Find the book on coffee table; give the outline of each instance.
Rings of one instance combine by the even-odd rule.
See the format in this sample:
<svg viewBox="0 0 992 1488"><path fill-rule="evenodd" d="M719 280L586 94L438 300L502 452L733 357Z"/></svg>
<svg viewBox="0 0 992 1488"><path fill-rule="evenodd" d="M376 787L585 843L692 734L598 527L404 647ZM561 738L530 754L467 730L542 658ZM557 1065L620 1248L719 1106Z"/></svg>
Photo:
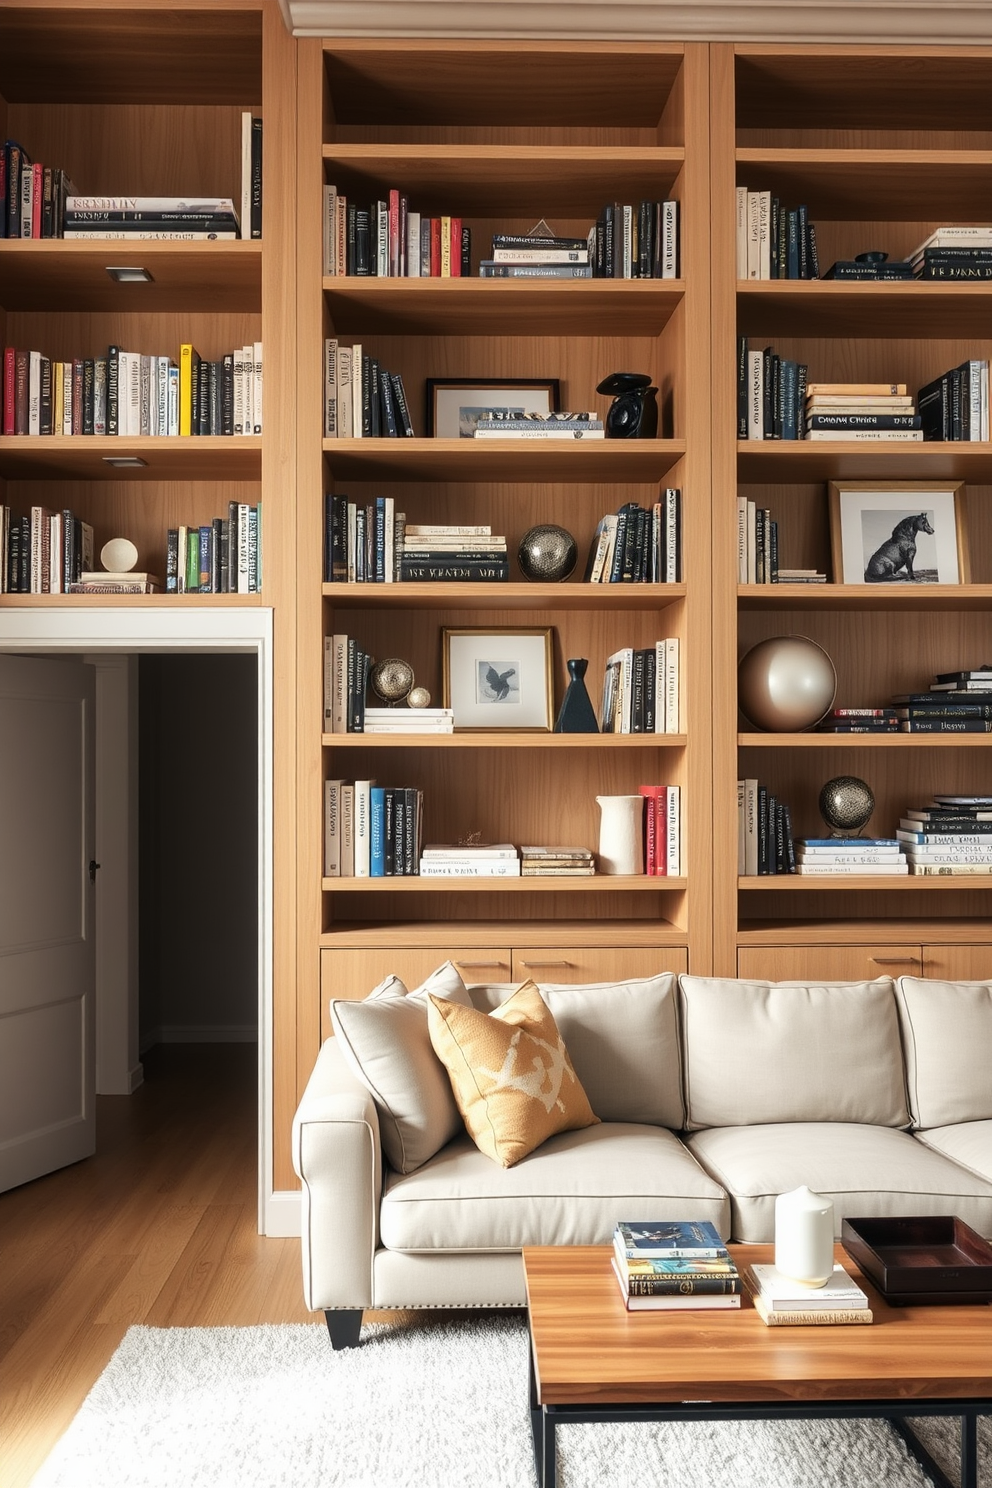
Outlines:
<svg viewBox="0 0 992 1488"><path fill-rule="evenodd" d="M739 1290L735 1292L709 1292L674 1290L641 1295L630 1292L626 1278L620 1268L616 1255L610 1258L627 1310L683 1310L737 1308L741 1307L741 1294Z"/></svg>
<svg viewBox="0 0 992 1488"><path fill-rule="evenodd" d="M661 1221L621 1222L617 1224L613 1239L619 1253L631 1259L648 1257L693 1258L729 1258L729 1253L713 1223L702 1221L670 1222Z"/></svg>
<svg viewBox="0 0 992 1488"><path fill-rule="evenodd" d="M874 1321L867 1295L839 1264L835 1264L833 1273L824 1286L818 1288L806 1286L783 1275L771 1264L754 1263L745 1274L756 1310L768 1326L865 1324Z"/></svg>

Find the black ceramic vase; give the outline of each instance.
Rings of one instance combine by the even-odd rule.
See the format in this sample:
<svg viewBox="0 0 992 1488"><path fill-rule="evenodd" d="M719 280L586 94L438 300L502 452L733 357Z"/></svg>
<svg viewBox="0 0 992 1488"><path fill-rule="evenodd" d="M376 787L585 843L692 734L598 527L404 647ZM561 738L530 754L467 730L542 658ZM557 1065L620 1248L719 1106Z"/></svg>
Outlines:
<svg viewBox="0 0 992 1488"><path fill-rule="evenodd" d="M555 733L599 733L599 726L584 680L589 660L582 658L568 660L567 665L570 678L554 728Z"/></svg>

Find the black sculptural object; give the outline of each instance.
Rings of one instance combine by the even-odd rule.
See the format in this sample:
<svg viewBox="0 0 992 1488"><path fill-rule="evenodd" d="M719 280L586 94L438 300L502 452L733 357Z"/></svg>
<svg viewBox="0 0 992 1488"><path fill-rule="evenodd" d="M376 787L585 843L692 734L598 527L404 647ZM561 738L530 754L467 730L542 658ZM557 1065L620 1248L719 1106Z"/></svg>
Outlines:
<svg viewBox="0 0 992 1488"><path fill-rule="evenodd" d="M570 678L553 731L557 733L599 733L599 725L583 679L589 662L585 658L577 658L566 661Z"/></svg>
<svg viewBox="0 0 992 1488"><path fill-rule="evenodd" d="M656 435L658 421L657 388L651 385L651 377L646 374L616 372L603 379L597 386L597 393L611 395L615 398L605 418L605 433L607 438L652 438Z"/></svg>

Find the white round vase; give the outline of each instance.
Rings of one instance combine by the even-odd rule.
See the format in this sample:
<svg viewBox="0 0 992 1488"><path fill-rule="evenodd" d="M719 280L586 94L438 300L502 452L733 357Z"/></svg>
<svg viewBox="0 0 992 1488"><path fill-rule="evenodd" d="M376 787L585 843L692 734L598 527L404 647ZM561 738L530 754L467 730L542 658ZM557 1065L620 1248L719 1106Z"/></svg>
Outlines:
<svg viewBox="0 0 992 1488"><path fill-rule="evenodd" d="M824 1286L833 1272L834 1258L834 1208L831 1200L815 1193L804 1185L795 1190L778 1196L775 1205L775 1268L790 1279L813 1288Z"/></svg>
<svg viewBox="0 0 992 1488"><path fill-rule="evenodd" d="M643 827L644 797L640 795L627 796L598 796L596 800L601 809L598 867L600 873L618 875L635 875L643 873L644 861Z"/></svg>

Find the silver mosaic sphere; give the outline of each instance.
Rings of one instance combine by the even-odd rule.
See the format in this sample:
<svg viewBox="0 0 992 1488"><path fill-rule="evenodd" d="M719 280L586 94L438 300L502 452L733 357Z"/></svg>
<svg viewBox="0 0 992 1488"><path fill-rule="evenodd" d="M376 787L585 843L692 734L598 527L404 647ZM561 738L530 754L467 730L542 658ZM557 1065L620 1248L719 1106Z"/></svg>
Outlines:
<svg viewBox="0 0 992 1488"><path fill-rule="evenodd" d="M376 663L372 668L369 677L371 688L384 703L393 704L403 701L407 697L414 685L414 672L410 664L400 658L388 658Z"/></svg>
<svg viewBox="0 0 992 1488"><path fill-rule="evenodd" d="M827 825L838 833L852 833L860 831L868 822L874 809L875 799L870 786L861 778L849 776L838 776L825 783L820 792L818 802L820 813Z"/></svg>
<svg viewBox="0 0 992 1488"><path fill-rule="evenodd" d="M525 579L544 582L558 582L567 578L573 571L577 558L577 545L574 537L565 528L552 524L543 524L530 528L522 538L516 555L520 570Z"/></svg>
<svg viewBox="0 0 992 1488"><path fill-rule="evenodd" d="M801 731L817 723L831 707L836 692L836 673L831 659L819 645L805 637L794 635L769 638L752 647L741 660L738 671L739 706L747 719L758 729L781 732Z"/></svg>
<svg viewBox="0 0 992 1488"><path fill-rule="evenodd" d="M407 703L410 708L419 709L426 708L430 705L431 699L431 695L428 689L422 686L417 686L412 689L407 698Z"/></svg>

